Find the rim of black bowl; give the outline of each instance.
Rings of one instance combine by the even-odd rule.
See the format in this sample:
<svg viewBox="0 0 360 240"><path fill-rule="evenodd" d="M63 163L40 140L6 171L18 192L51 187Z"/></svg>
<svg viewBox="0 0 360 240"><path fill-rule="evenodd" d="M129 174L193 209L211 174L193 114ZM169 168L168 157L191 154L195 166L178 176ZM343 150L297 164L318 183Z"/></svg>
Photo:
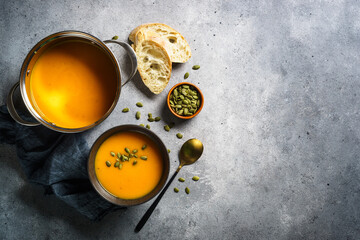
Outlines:
<svg viewBox="0 0 360 240"><path fill-rule="evenodd" d="M169 173L170 164L169 155L167 149L165 145L159 137L153 132L143 127L137 125L127 124L123 125L117 126L106 131L101 135L97 139L92 146L89 156L88 161L88 171L89 179L96 192L102 197L109 202L119 206L132 206L141 204L147 202L158 194L164 186L167 180ZM153 141L154 141L159 148L162 159L163 165L163 171L160 179L156 187L150 192L144 196L140 198L134 199L122 199L115 196L108 192L101 184L98 180L96 176L95 169L95 160L96 154L99 148L104 141L114 134L121 132L129 132L129 131L143 134L148 137Z"/></svg>

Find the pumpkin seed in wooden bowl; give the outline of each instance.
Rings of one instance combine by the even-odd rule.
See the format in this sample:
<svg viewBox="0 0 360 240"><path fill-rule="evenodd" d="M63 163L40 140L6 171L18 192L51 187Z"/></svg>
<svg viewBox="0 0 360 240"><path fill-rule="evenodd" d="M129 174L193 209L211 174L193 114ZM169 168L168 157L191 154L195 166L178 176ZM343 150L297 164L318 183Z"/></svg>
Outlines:
<svg viewBox="0 0 360 240"><path fill-rule="evenodd" d="M204 104L204 98L202 93L199 88L195 85L191 83L187 82L183 82L175 85L169 92L167 98L167 104L170 111L177 117L183 119L190 119L196 116L201 110Z"/></svg>

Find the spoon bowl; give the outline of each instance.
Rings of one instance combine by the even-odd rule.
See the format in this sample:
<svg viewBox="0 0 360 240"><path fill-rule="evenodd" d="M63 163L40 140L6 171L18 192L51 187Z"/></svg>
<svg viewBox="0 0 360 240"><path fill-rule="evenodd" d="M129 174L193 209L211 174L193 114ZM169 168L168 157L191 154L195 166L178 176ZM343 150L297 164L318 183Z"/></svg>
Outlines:
<svg viewBox="0 0 360 240"><path fill-rule="evenodd" d="M188 139L182 146L179 155L180 163L179 167L181 166L188 165L192 164L198 160L202 154L203 150L203 145L201 141L197 139Z"/></svg>

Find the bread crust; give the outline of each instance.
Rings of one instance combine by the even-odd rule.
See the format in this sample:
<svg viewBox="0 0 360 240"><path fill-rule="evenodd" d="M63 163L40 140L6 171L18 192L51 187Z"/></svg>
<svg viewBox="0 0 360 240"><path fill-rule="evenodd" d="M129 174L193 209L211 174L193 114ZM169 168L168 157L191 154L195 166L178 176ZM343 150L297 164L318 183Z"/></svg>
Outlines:
<svg viewBox="0 0 360 240"><path fill-rule="evenodd" d="M140 31L143 32L145 38L156 42L166 49L170 58L172 62L176 62L183 63L187 61L191 58L191 50L189 45L183 36L178 32L174 29L167 25L162 23L146 23L148 24L143 24L137 27L131 32L129 36L129 40L134 43L136 49L136 36Z"/></svg>

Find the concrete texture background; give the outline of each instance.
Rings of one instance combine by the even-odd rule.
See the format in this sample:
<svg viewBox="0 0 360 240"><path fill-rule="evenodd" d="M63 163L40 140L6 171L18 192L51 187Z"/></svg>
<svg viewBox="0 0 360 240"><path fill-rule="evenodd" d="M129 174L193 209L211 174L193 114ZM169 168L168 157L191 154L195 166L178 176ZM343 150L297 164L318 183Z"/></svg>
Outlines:
<svg viewBox="0 0 360 240"><path fill-rule="evenodd" d="M162 130L164 123L151 123L152 130L158 134L171 150L171 174L178 165L177 152L183 142L195 136L204 142L205 148L202 158L193 166L184 167L179 175L188 179L185 183L174 182L141 232L135 235L133 229L152 202L109 214L101 222L92 222L53 196L44 196L42 188L28 183L17 161L15 149L8 145L0 145L0 239L309 239L360 239L360 117L359 113L360 67L360 3L354 0L322 1L295 0L291 1L266 0L258 1L117 1L113 0L101 1L1 1L0 6L0 104L4 104L9 89L18 79L21 64L30 48L45 36L58 31L72 29L88 32L104 40L118 34L120 40L126 41L131 30L142 23L163 22L180 31L189 42L193 55L188 63L175 65L170 82L164 92L157 96L149 94L137 75L134 81L125 86L116 109L106 121L96 128L86 133L89 145L104 131L113 126L126 123L138 123L132 115L121 114L122 107L133 106L138 100L144 103L144 113L151 112L168 120L174 120L166 110L164 104L167 91L175 84L182 81L185 72L190 71L190 80L201 88L205 96L204 110L193 120L184 122L176 120L176 127L170 134ZM125 53L115 47L123 66L127 67ZM190 70L193 64L201 64L201 69L197 71ZM196 183L189 179L195 174L202 178ZM178 132L184 133L184 138L180 141L174 136ZM190 186L191 194L187 196L182 189ZM177 194L170 190L176 186L182 190Z"/></svg>

